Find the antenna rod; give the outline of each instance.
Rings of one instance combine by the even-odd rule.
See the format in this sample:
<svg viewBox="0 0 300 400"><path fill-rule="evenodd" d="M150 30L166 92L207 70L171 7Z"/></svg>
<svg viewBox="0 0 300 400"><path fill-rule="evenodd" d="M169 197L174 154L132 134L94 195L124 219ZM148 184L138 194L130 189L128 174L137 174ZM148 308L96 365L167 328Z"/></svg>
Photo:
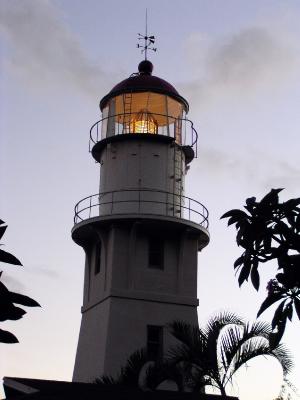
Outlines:
<svg viewBox="0 0 300 400"><path fill-rule="evenodd" d="M146 18L145 25L145 60L147 60L147 46L148 48L147 44L148 36L147 31L148 33L147 28L147 9L146 7L145 20Z"/></svg>
<svg viewBox="0 0 300 400"><path fill-rule="evenodd" d="M153 45L155 42L155 36L151 35L152 36L148 36L148 16L147 9L146 7L145 18L145 34L143 35L139 33L138 34L138 40L142 40L144 41L144 45L137 43L137 48L141 48L141 53L145 52L145 60L147 60L148 49L153 51L156 52L157 48L154 48Z"/></svg>

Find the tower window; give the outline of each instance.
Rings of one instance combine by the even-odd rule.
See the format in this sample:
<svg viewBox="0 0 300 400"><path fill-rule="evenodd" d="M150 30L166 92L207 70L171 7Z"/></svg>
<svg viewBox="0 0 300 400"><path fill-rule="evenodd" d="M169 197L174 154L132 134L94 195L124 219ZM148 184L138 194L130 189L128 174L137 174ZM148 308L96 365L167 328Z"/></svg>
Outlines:
<svg viewBox="0 0 300 400"><path fill-rule="evenodd" d="M159 238L154 237L150 237L149 239L148 258L148 264L149 268L159 269L163 270L164 266L164 245L163 241Z"/></svg>
<svg viewBox="0 0 300 400"><path fill-rule="evenodd" d="M161 326L149 325L147 327L147 354L149 359L152 360L157 361L161 359L162 359L163 353L163 327Z"/></svg>
<svg viewBox="0 0 300 400"><path fill-rule="evenodd" d="M94 273L95 275L99 273L101 268L101 258L102 244L100 239L98 239L95 246L94 263Z"/></svg>

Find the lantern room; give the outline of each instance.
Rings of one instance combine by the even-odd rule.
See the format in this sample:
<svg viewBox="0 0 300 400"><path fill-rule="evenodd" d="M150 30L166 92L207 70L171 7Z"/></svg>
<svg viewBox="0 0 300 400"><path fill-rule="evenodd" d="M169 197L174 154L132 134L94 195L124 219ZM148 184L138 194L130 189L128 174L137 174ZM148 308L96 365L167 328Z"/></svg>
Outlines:
<svg viewBox="0 0 300 400"><path fill-rule="evenodd" d="M132 75L115 86L100 102L100 109L102 113L102 118L91 127L91 147L102 141L110 141L114 136L121 135L157 135L172 138L178 145L191 147L196 149L197 135L192 123L186 117L189 107L188 103L177 91L171 84L164 80L152 75L153 65L149 60L143 60L138 67L139 72Z"/></svg>
<svg viewBox="0 0 300 400"><path fill-rule="evenodd" d="M183 118L185 118L185 109L183 104L166 94L156 93L149 90L141 92L125 92L111 98L102 111L102 120L103 118L101 137L103 139L110 136L121 133L141 133L158 134L166 136L174 136L179 145L181 142L180 132Z"/></svg>

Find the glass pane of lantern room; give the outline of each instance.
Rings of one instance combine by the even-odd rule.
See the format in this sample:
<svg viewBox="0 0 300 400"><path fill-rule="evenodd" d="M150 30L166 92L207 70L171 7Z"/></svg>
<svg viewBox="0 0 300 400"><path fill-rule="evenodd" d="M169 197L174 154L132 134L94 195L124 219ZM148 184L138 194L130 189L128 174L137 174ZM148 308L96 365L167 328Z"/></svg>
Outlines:
<svg viewBox="0 0 300 400"><path fill-rule="evenodd" d="M108 113L109 107L107 106L103 109L102 114L101 132L101 138L102 140L106 138L107 133L108 119Z"/></svg>
<svg viewBox="0 0 300 400"><path fill-rule="evenodd" d="M122 94L111 99L109 106L109 116L115 115L114 122L116 126L113 129L111 118L108 119L108 135L110 136L119 133L157 133L161 135L174 137L179 144L181 136L180 129L182 125L176 121L182 117L183 107L181 103L166 95L147 91L148 92L128 93Z"/></svg>
<svg viewBox="0 0 300 400"><path fill-rule="evenodd" d="M116 135L115 134L115 125L116 103L115 98L112 98L109 103L108 120L107 129L107 133L106 135L107 137Z"/></svg>

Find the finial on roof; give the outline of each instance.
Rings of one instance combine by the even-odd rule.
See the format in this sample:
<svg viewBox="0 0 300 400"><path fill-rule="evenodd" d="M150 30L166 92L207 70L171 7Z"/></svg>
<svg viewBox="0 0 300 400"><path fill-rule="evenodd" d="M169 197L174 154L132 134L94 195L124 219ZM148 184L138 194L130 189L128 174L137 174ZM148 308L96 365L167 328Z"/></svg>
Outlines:
<svg viewBox="0 0 300 400"><path fill-rule="evenodd" d="M152 36L148 36L148 29L147 24L148 26L147 8L146 10L145 30L145 34L143 35L139 33L138 34L138 40L144 40L144 44L143 45L138 43L137 46L137 48L141 48L141 53L145 52L145 60L147 60L147 51L150 50L154 51L155 53L157 50L157 48L151 47L155 42L155 36L151 35Z"/></svg>
<svg viewBox="0 0 300 400"><path fill-rule="evenodd" d="M142 75L151 75L153 70L153 64L148 60L144 60L140 62L138 66L138 70L141 76Z"/></svg>

